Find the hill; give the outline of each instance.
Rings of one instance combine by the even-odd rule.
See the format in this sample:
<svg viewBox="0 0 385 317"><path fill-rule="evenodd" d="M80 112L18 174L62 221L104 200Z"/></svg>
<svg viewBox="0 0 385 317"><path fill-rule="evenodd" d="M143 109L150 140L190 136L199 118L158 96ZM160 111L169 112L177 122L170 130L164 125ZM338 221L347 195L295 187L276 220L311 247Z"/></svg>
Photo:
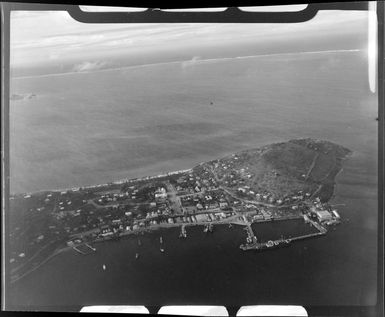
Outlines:
<svg viewBox="0 0 385 317"><path fill-rule="evenodd" d="M264 146L260 148L245 150L223 158L202 164L211 169L217 178L219 185L241 194L247 190L256 196L269 196L270 200L282 200L290 196L301 194L309 196L318 197L323 201L329 200L332 196L335 182L335 177L341 169L343 159L352 152L348 149L328 141L309 139L298 139Z"/></svg>

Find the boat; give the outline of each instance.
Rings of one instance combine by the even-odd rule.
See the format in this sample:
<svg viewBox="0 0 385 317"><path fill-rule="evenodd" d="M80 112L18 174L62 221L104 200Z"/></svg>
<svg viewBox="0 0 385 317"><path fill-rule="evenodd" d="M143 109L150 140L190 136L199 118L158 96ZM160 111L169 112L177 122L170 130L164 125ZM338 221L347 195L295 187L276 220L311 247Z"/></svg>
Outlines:
<svg viewBox="0 0 385 317"><path fill-rule="evenodd" d="M180 233L179 238L186 238L187 236L186 230L184 224L181 228L181 232Z"/></svg>
<svg viewBox="0 0 385 317"><path fill-rule="evenodd" d="M262 243L255 243L243 244L239 247L243 250L253 250L260 251L271 250L275 249L289 246L291 242L291 239L281 239L279 240L269 240L268 242Z"/></svg>
<svg viewBox="0 0 385 317"><path fill-rule="evenodd" d="M205 225L203 231L203 232L207 233L208 231L208 225Z"/></svg>
<svg viewBox="0 0 385 317"><path fill-rule="evenodd" d="M232 224L230 222L228 227L231 228L232 228Z"/></svg>
<svg viewBox="0 0 385 317"><path fill-rule="evenodd" d="M106 270L106 265L104 263L102 266L103 270Z"/></svg>
<svg viewBox="0 0 385 317"><path fill-rule="evenodd" d="M136 253L135 255L135 259L138 259L139 257L139 253Z"/></svg>
<svg viewBox="0 0 385 317"><path fill-rule="evenodd" d="M266 243L259 244L256 249L256 250L261 251L268 249L274 249L279 248L286 247L290 245L290 241L289 240L285 240L281 239L280 240L276 240L274 241L270 240Z"/></svg>
<svg viewBox="0 0 385 317"><path fill-rule="evenodd" d="M210 223L208 227L208 232L212 233L213 231L213 225Z"/></svg>
<svg viewBox="0 0 385 317"><path fill-rule="evenodd" d="M163 239L161 235L160 238L160 240L159 238L161 245L163 243Z"/></svg>
<svg viewBox="0 0 385 317"><path fill-rule="evenodd" d="M161 247L160 250L160 252L164 253L165 250Z"/></svg>

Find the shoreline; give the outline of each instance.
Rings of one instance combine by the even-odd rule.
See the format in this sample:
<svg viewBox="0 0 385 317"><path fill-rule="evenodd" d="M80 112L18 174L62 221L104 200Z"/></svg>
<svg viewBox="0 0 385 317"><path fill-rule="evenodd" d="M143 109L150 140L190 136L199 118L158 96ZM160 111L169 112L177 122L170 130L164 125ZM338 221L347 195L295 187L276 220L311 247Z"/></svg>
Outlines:
<svg viewBox="0 0 385 317"><path fill-rule="evenodd" d="M149 175L141 177L133 178L123 178L105 183L92 184L82 185L84 186L78 185L70 187L58 188L54 188L42 189L34 191L16 192L10 192L8 197L14 197L24 195L38 194L40 193L51 192L78 191L81 189L94 189L100 187L115 185L126 183L131 183L137 181L143 181L165 177L185 173L190 172L196 167L200 165L211 161L210 159L209 161L196 163L193 167L186 169L165 172L161 172L157 175ZM341 158L342 162L348 159L354 155L355 151L348 149L350 151L344 156L346 157ZM274 142L272 143L265 143L257 147L257 149L269 145L281 143L282 142ZM335 142L332 140L323 140L314 138L310 138L317 141L325 141L333 143ZM223 156L223 158L230 157L238 152L232 152L227 155ZM291 139L283 142L289 142L297 139ZM248 148L243 151L251 150L255 148ZM305 138L299 138L302 139L307 139Z"/></svg>
<svg viewBox="0 0 385 317"><path fill-rule="evenodd" d="M187 223L159 224L155 226L138 229L134 231L128 231L119 233L118 240L122 239L127 238L131 236L138 236L143 235L147 233L152 233L162 229L170 229L183 226L186 227L204 226L209 224L214 225L227 225L229 224L241 226L247 226L248 224L242 221L234 219L223 219L225 220L218 221L204 222L204 221L193 223ZM70 246L65 246L57 249L50 255L41 262L20 275L14 278L10 277L10 283L13 284L19 280L33 272L45 264L50 260L63 252L69 251L74 248ZM258 220L251 223L251 224L268 223L273 223L276 221L284 221L299 220L303 217L295 216L297 217L289 216L284 217L276 218L268 220ZM110 238L98 238L92 241L86 241L75 246L78 246L88 244L94 244L115 241ZM237 218L233 216L232 218ZM79 233L79 238L81 235Z"/></svg>
<svg viewBox="0 0 385 317"><path fill-rule="evenodd" d="M178 227L197 226L201 226L210 224L217 225L233 224L246 226L253 223L263 223L303 218L297 215L295 216L284 216L275 218L253 221L250 223L237 219L240 215L235 215L224 219L211 221L186 222L168 223L161 223L147 227L142 227L138 229L126 231L117 231L114 237L119 239L121 237L140 234L146 232L152 232L161 229L168 229ZM16 194L14 196L21 196L25 195L24 198L31 197L32 194L45 193L49 192L58 193L76 192L91 189L95 189L117 185L137 183L155 180L181 174L193 172L195 167L205 163L204 161L191 168L187 169L172 171L152 176L147 176L129 179L125 178L106 183L62 189L48 190L41 190L36 192ZM58 254L72 248L72 246L67 246L63 247L59 247L50 255L35 266L29 267L28 264L20 268L20 271L27 270L19 276L17 276L17 269L15 273L16 277L12 278L11 276L12 283L29 274ZM352 156L354 152L349 150L349 152L343 157L341 157L341 161L336 163L332 170L327 174L325 178L330 178L330 173L334 172L334 179L332 193L335 191L335 186L337 182L336 178L343 169L342 162ZM111 237L95 237L88 240L86 231L69 236L81 238L83 242L79 244L105 242L111 240ZM253 201L249 203L267 205L270 207L282 208L287 206L275 206ZM333 198L332 195L325 201L328 202ZM319 188L313 195L322 189Z"/></svg>
<svg viewBox="0 0 385 317"><path fill-rule="evenodd" d="M35 191L20 192L14 193L10 193L9 196L12 197L24 195L39 194L47 192L62 192L67 191L65 192L72 191L76 192L82 189L82 190L89 189L95 189L95 188L121 184L128 183L144 181L151 180L164 177L190 172L193 168L188 169L171 171L153 176L146 176L138 178L125 178L117 180L112 181L107 183L91 184L93 185L76 186L64 188L47 189L43 189Z"/></svg>

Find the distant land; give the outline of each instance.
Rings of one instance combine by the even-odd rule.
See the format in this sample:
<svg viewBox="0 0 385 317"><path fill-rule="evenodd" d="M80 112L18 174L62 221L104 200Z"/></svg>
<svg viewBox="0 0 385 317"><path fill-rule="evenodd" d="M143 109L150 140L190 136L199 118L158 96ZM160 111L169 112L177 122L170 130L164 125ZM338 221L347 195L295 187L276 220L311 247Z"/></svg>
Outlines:
<svg viewBox="0 0 385 317"><path fill-rule="evenodd" d="M25 100L36 98L36 94L28 93L30 94L13 94L10 96L10 100L12 101Z"/></svg>
<svg viewBox="0 0 385 317"><path fill-rule="evenodd" d="M288 245L293 241L327 234L326 226L340 224L340 215L327 203L333 195L336 176L342 168L342 162L352 151L332 142L307 138L272 144L255 149L248 149L223 158L201 163L192 169L98 185L62 190L12 195L10 203L10 263L13 283L28 274L62 251L72 248L80 254L96 253L95 242L118 239L125 235L137 234L161 228L181 227L180 238L187 238L186 227L199 225L203 226L205 232L213 232L213 226L217 224L240 225L245 227L247 234L246 243L241 245L240 249L260 251ZM251 228L251 223L282 220L302 219L314 229L314 233L263 243L258 241ZM161 239L160 251L164 252Z"/></svg>

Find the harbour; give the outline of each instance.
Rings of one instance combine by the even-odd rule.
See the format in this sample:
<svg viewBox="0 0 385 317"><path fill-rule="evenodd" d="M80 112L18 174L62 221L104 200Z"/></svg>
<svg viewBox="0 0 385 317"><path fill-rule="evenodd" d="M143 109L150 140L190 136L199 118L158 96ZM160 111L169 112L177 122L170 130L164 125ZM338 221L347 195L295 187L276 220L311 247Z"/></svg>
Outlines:
<svg viewBox="0 0 385 317"><path fill-rule="evenodd" d="M271 250L283 247L289 246L293 241L297 241L312 238L318 237L326 235L327 231L325 227L313 220L309 220L310 225L317 229L318 232L299 235L285 239L282 237L278 239L273 240L269 240L266 242L259 242L250 225L251 224L247 224L245 228L247 232L247 237L246 239L247 243L240 245L240 249L244 251L253 250L261 251L266 250Z"/></svg>
<svg viewBox="0 0 385 317"><path fill-rule="evenodd" d="M256 294L262 298L267 296L257 285L278 280L286 287L294 277L300 279L303 258L315 257L314 261L309 262L305 267L308 272L319 271L319 267L313 263L322 262L322 254L318 251L328 244L328 236L321 240L315 239L305 239L292 244L287 248L282 248L268 252L246 252L238 248L246 239L245 226L233 225L231 229L225 224L215 226L213 234L203 232L204 226L190 226L186 228L188 237L179 240L180 228L161 229L140 235L141 247L138 246L138 237L134 235L123 237L115 242L107 241L98 243L96 252L91 256L83 256L72 250L60 254L45 265L43 270L36 270L33 275L23 278L15 287L19 296L25 296L25 289L38 285L39 292L31 296L39 304L60 303L65 305L84 302L91 299L109 302L144 304L153 303L154 297L161 302L172 296L179 303L185 303L188 299L196 303L198 299L189 294L181 294L179 281L184 278L194 293L204 295L207 301L215 301L215 292L220 292L228 302L233 304L238 301L227 294L231 293L222 290L224 281L228 281L236 289L244 284L243 273L255 281L250 287L249 292L243 294L243 301L252 301L252 297ZM273 224L272 222L252 224L261 241L276 240L275 225L286 237L290 233L293 237L312 228L302 220L289 220ZM276 287L272 292L278 301L285 299L294 302L296 298L288 296L287 292L282 292ZM118 285L119 292L100 292L96 286L99 282L105 285ZM149 289L161 283L167 286L167 292L156 296ZM69 292L69 286L76 284L76 297L69 293L64 297L57 297L58 293ZM314 302L314 296L306 298L306 292L301 292L301 299ZM51 285L58 285L63 284L63 290L52 291ZM73 274L72 283L66 283L64 279L68 274ZM274 273L274 278L263 273L267 267ZM285 261L285 269L281 268L282 258L290 257L291 261ZM165 253L160 252L160 236L165 246ZM128 287L136 291L122 296ZM308 286L304 280L299 286L309 290ZM185 272L194 272L194 278L188 276ZM62 274L54 274L59 266ZM329 297L319 294L321 301ZM150 269L152 273L151 279L147 277ZM36 279L40 279L42 283L36 285ZM183 270L175 270L175 267L183 267ZM291 276L286 274L287 270L291 270ZM218 263L226 264L218 267ZM241 278L238 272L243 272ZM312 294L317 293L313 288ZM330 234L336 235L337 231ZM101 268L104 264L106 269ZM202 280L206 281L203 285Z"/></svg>

